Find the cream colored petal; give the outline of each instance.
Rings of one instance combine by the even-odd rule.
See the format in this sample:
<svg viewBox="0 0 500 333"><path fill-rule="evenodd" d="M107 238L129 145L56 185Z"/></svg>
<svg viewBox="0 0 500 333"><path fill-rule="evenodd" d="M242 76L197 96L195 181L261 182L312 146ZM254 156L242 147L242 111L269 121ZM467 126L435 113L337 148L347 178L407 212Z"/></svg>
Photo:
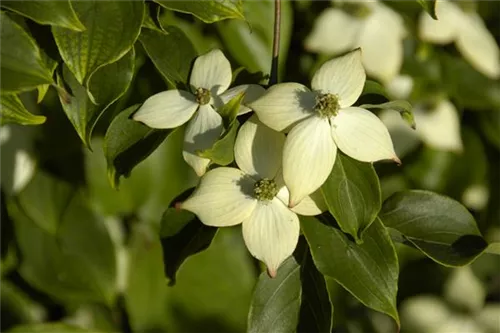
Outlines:
<svg viewBox="0 0 500 333"><path fill-rule="evenodd" d="M369 111L358 107L351 107L349 108L341 109L338 115L332 119L332 135L336 144L340 150L349 156L360 161L367 162L372 162L385 159L391 159L399 163L401 163L395 153L390 135L386 127L378 117Z"/></svg>
<svg viewBox="0 0 500 333"><path fill-rule="evenodd" d="M363 22L347 14L343 11L335 8L326 8L316 19L312 30L305 40L305 47L308 51L326 54L336 54L348 51L356 46L358 39L359 31Z"/></svg>
<svg viewBox="0 0 500 333"><path fill-rule="evenodd" d="M198 107L195 97L190 93L180 90L168 90L154 95L148 98L133 116L134 120L141 122L152 128L163 129L174 128L180 126L189 120Z"/></svg>
<svg viewBox="0 0 500 333"><path fill-rule="evenodd" d="M277 131L282 131L302 120L312 115L313 109L316 103L315 99L316 95L303 85L296 83L283 83L274 85L266 91L264 95L248 105L255 111L260 120L266 125Z"/></svg>
<svg viewBox="0 0 500 333"><path fill-rule="evenodd" d="M255 181L246 175L240 170L234 168L220 167L207 172L201 179L199 186L191 196L181 204L181 208L192 212L197 215L202 222L206 225L220 227L236 225L242 222L251 215L256 206L257 202L251 195Z"/></svg>
<svg viewBox="0 0 500 333"><path fill-rule="evenodd" d="M220 49L215 49L199 57L195 60L190 78L190 84L195 88L204 88L210 90L213 96L215 95L219 95L228 89L231 83L232 78L231 65Z"/></svg>
<svg viewBox="0 0 500 333"><path fill-rule="evenodd" d="M290 210L300 215L309 216L313 216L318 215L322 213L327 210L326 204L320 190L317 190L310 195L305 197L301 202ZM282 186L277 195L277 196L283 203L288 204L289 200L289 192L286 186Z"/></svg>
<svg viewBox="0 0 500 333"><path fill-rule="evenodd" d="M362 62L367 73L385 84L391 81L400 71L403 60L403 42L398 29L392 28L379 19L383 19L385 15L378 15L368 19L361 35L360 42L362 53Z"/></svg>
<svg viewBox="0 0 500 333"><path fill-rule="evenodd" d="M205 173L210 161L209 159L200 157L196 154L196 150L204 150L212 147L212 146L222 133L223 129L223 124L221 116L209 105L201 105L198 111L188 124L185 131L183 150L183 156L185 160L194 170L198 176L202 176Z"/></svg>
<svg viewBox="0 0 500 333"><path fill-rule="evenodd" d="M251 109L246 105L256 100L261 97L265 93L265 89L261 86L256 84L248 84L244 85L240 85L232 88L226 91L221 95L214 99L216 108L220 107L228 102L237 95L243 92L245 93L239 110L238 115L242 115L251 111Z"/></svg>
<svg viewBox="0 0 500 333"><path fill-rule="evenodd" d="M283 178L290 192L289 207L294 207L306 197L315 191L322 185L329 175L333 167L336 155L336 147L332 139L330 132L330 127L327 120L314 116L300 123L291 130L286 139L283 154Z"/></svg>
<svg viewBox="0 0 500 333"><path fill-rule="evenodd" d="M266 264L270 276L274 277L281 263L293 253L297 244L300 231L299 222L297 215L287 208L278 198L274 198L271 202L258 202L250 217L243 221L242 227L242 231L245 243L248 249L252 255Z"/></svg>
<svg viewBox="0 0 500 333"><path fill-rule="evenodd" d="M235 143L235 159L239 168L249 175L258 180L263 178L274 179L281 167L282 161L282 154L285 138L284 134L273 130L261 123L255 115L245 122L239 130Z"/></svg>
<svg viewBox="0 0 500 333"><path fill-rule="evenodd" d="M464 57L476 70L493 79L496 79L500 77L500 57L499 48L493 36L489 31L480 17L476 14L470 14L464 17L463 22L460 26L458 35L456 41L457 48Z"/></svg>
<svg viewBox="0 0 500 333"><path fill-rule="evenodd" d="M436 15L439 20L435 20L429 16L429 14L423 11L419 16L418 30L419 38L425 41L438 44L446 44L452 42L457 35L458 30L457 29L463 15L460 9L455 4L442 0L438 0L436 3Z"/></svg>
<svg viewBox="0 0 500 333"><path fill-rule="evenodd" d="M349 53L326 62L317 70L312 79L311 86L313 90L325 93L329 93L338 95L340 107L348 107L355 103L361 94L365 84L366 76L362 63L362 52L359 48Z"/></svg>
<svg viewBox="0 0 500 333"><path fill-rule="evenodd" d="M439 150L456 151L462 151L462 142L460 132L460 122L458 112L453 104L447 100L443 100L438 103L434 109L426 109L425 107L417 105L413 111L414 116L417 126L416 130L422 140L429 146Z"/></svg>
<svg viewBox="0 0 500 333"><path fill-rule="evenodd" d="M413 78L409 75L403 75L399 75L395 77L386 84L385 88L389 95L394 99L408 99L412 91L414 84Z"/></svg>
<svg viewBox="0 0 500 333"><path fill-rule="evenodd" d="M366 21L371 20L377 22L385 26L387 30L392 30L394 35L400 38L404 38L407 33L402 16L398 13L387 6L380 2L377 2L375 6L372 6L372 12ZM373 23L370 24L373 26Z"/></svg>

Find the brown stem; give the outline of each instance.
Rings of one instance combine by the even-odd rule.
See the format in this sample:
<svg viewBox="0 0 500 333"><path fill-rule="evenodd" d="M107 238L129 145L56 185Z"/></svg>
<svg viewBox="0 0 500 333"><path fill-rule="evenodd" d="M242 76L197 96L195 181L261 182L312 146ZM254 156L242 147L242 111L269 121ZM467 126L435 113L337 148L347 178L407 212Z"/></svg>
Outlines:
<svg viewBox="0 0 500 333"><path fill-rule="evenodd" d="M278 60L279 56L280 36L281 14L281 0L275 0L275 15L274 28L273 47L272 60L270 77L269 82L269 86L276 84L278 81Z"/></svg>

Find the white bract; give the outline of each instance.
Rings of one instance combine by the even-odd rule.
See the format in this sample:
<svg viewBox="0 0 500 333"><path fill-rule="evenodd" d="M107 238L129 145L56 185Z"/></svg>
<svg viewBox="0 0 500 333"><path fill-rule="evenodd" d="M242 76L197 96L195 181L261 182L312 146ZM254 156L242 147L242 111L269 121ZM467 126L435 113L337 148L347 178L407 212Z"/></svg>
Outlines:
<svg viewBox="0 0 500 333"><path fill-rule="evenodd" d="M485 26L481 17L476 12L467 12L461 9L457 4L444 0L440 0L436 2L436 15L439 20L434 20L425 12L421 13L419 24L419 37L423 40L431 43L440 44L446 44L454 42L457 48L462 55L476 70L493 79L500 77L500 54L498 46L494 38Z"/></svg>
<svg viewBox="0 0 500 333"><path fill-rule="evenodd" d="M335 160L337 147L344 153L357 160L367 162L389 159L400 162L395 153L389 132L382 122L371 112L359 107L352 107L362 92L366 77L361 61L361 51L357 49L345 55L326 62L315 74L311 82L312 91L299 83L284 83L273 86L260 98L249 104L262 122L277 131L291 129L285 141L283 155L283 179L290 192L289 206L294 207L305 197L318 189L324 182L332 170Z"/></svg>
<svg viewBox="0 0 500 333"><path fill-rule="evenodd" d="M217 227L233 226L242 223L242 230L245 243L251 254L266 264L269 274L274 277L280 264L294 252L299 236L299 221L296 213L303 215L316 215L325 210L321 195L315 192L315 196L304 199L301 204L292 209L287 207L288 197L288 190L283 184L280 171L282 159L281 154L285 140L285 135L262 125L254 115L240 129L236 140L234 149L236 162L239 168L221 167L209 171L202 177L199 185L191 197L181 204L181 208L195 213L204 224Z"/></svg>
<svg viewBox="0 0 500 333"><path fill-rule="evenodd" d="M406 31L403 20L398 13L378 1L361 1L357 2L349 1L339 1L340 8L328 8L319 15L310 34L305 41L305 46L309 51L332 55L339 54L360 47L362 51L363 64L368 74L385 83L389 82L399 73L403 60L403 40L406 35Z"/></svg>
<svg viewBox="0 0 500 333"><path fill-rule="evenodd" d="M198 57L194 63L190 78L191 92L180 90L170 90L158 93L147 99L138 111L134 114L133 119L141 122L152 128L163 129L175 128L189 122L185 131L183 153L184 159L195 171L198 176L202 176L210 163L209 159L198 156L196 152L210 148L219 137L224 130L222 118L216 110L239 93L246 92L242 103L245 104L261 95L265 91L260 85L243 85L227 90L231 83L232 77L231 67L229 62L220 50L216 49ZM243 104L238 113L243 114L251 110Z"/></svg>

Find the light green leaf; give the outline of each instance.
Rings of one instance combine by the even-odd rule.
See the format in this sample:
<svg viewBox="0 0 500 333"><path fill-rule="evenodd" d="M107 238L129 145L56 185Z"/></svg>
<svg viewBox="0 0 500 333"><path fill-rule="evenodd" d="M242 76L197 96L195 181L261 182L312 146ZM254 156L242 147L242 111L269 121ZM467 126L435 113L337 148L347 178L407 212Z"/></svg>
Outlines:
<svg viewBox="0 0 500 333"><path fill-rule="evenodd" d="M262 72L269 75L271 67L274 24L274 1L244 1L243 6L246 22L242 21L232 20L218 23L217 28L226 48L231 56L241 65L248 69L251 72ZM290 1L281 1L281 26L280 47L279 64L280 74L283 74L291 39L293 20L293 15L292 6Z"/></svg>
<svg viewBox="0 0 500 333"><path fill-rule="evenodd" d="M279 268L275 278L270 278L266 272L261 273L254 292L248 317L248 327L247 332L251 333L256 332L271 332L275 333L282 332L293 332L297 329L299 311L301 300L301 291L300 268L294 257L290 257Z"/></svg>
<svg viewBox="0 0 500 333"><path fill-rule="evenodd" d="M114 118L107 131L104 140L104 153L106 157L108 168L108 178L112 187L116 189L119 184L119 178L122 176L129 176L133 168L151 154L166 138L172 131L170 130L155 130L129 118L138 109L139 105L134 105L123 111L119 115Z"/></svg>
<svg viewBox="0 0 500 333"><path fill-rule="evenodd" d="M140 41L150 58L153 62L157 69L172 86L186 89L188 86L189 75L192 61L196 58L197 54L193 46L182 30L173 26L166 26L164 32L147 29L143 29L139 38Z"/></svg>
<svg viewBox="0 0 500 333"><path fill-rule="evenodd" d="M0 290L0 296L2 300L2 308L4 312L4 318L15 318L15 322L19 324L30 324L42 322L47 315L46 310L43 306L32 299L21 289L7 279L2 279L2 287ZM12 322L9 319L8 322Z"/></svg>
<svg viewBox="0 0 500 333"><path fill-rule="evenodd" d="M491 254L500 255L500 242L496 242L494 243L490 243L486 249L486 252Z"/></svg>
<svg viewBox="0 0 500 333"><path fill-rule="evenodd" d="M357 161L347 156L342 153L338 153L331 173L321 188L322 193L329 210L335 218L342 230L354 237L358 243L362 243L362 237L363 233L375 219L381 207L381 191L378 177L374 169L372 164Z"/></svg>
<svg viewBox="0 0 500 333"><path fill-rule="evenodd" d="M242 101L245 96L244 91L234 97L229 101L217 110L223 119L224 124L225 128L231 127L237 118L240 107Z"/></svg>
<svg viewBox="0 0 500 333"><path fill-rule="evenodd" d="M121 58L131 49L139 35L143 21L144 11L144 1L109 1L89 0L72 2L75 11L86 29L82 32L76 32L65 28L53 27L52 31L61 56L77 80L82 85L86 85L89 78L98 68L116 61Z"/></svg>
<svg viewBox="0 0 500 333"><path fill-rule="evenodd" d="M417 1L421 6L434 20L438 20L438 18L436 15L436 0L417 0Z"/></svg>
<svg viewBox="0 0 500 333"><path fill-rule="evenodd" d="M312 217L301 217L301 228L309 244L316 267L322 274L332 277L347 290L366 306L389 315L399 324L399 319L396 306L397 285L399 268L395 249L387 231L379 219L376 219L364 233L364 240L363 244L357 244L339 230Z"/></svg>
<svg viewBox="0 0 500 333"><path fill-rule="evenodd" d="M365 83L364 88L362 92L362 95L373 94L380 95L388 99L390 99L386 90L381 84L375 81L370 80L366 80Z"/></svg>
<svg viewBox="0 0 500 333"><path fill-rule="evenodd" d="M84 25L80 22L73 9L71 2L68 0L46 1L48 0L37 0L23 1L9 0L7 1L2 1L1 6L26 17L40 24L44 24L56 26L73 30L80 31L86 30L85 29Z"/></svg>
<svg viewBox="0 0 500 333"><path fill-rule="evenodd" d="M40 85L53 83L52 72L46 65L41 52L36 43L32 38L21 26L16 23L4 12L0 12L0 42L2 46L0 52L0 79L2 83L2 93L14 93L33 89Z"/></svg>
<svg viewBox="0 0 500 333"><path fill-rule="evenodd" d="M395 193L385 201L380 214L380 218L387 227L395 229L403 235L408 242L416 247L429 257L437 262L447 266L462 266L470 263L482 253L488 245L482 237L474 219L467 209L458 202L447 197L428 191L413 190Z"/></svg>
<svg viewBox="0 0 500 333"><path fill-rule="evenodd" d="M50 69L52 74L53 75L58 65L57 61L53 60L53 59L46 55L47 54L43 52L41 53L42 57L42 58L46 65L46 67ZM38 92L37 103L41 103L51 85L48 84L44 84L37 87Z"/></svg>
<svg viewBox="0 0 500 333"><path fill-rule="evenodd" d="M176 11L193 15L206 23L212 23L227 19L244 19L243 13L242 2L241 0L208 0L195 2L191 1L171 0L154 0L163 7Z"/></svg>
<svg viewBox="0 0 500 333"><path fill-rule="evenodd" d="M239 123L236 119L229 129L225 131L221 138L216 141L211 148L196 152L199 156L210 159L213 163L224 166L228 165L234 161L234 145L239 125Z"/></svg>
<svg viewBox="0 0 500 333"><path fill-rule="evenodd" d="M167 282L164 275L163 257L161 244L151 226L147 224L138 224L133 227L129 248L129 258L128 267L130 267L127 282L127 287L125 293L125 297L127 312L130 317L131 326L133 330L138 332L153 331L166 331L166 319L165 314L167 310L166 290L167 286Z"/></svg>
<svg viewBox="0 0 500 333"><path fill-rule="evenodd" d="M54 322L52 323L45 323L22 325L16 326L8 331L11 333L24 333L28 332L37 333L52 333L56 332L73 333L73 332L78 333L83 333L87 332L88 333L92 332L92 331L76 326L60 322Z"/></svg>
<svg viewBox="0 0 500 333"><path fill-rule="evenodd" d="M24 105L18 96L14 94L1 94L0 97L1 109L0 120L0 124L15 123L23 125L37 125L42 124L46 121L46 117L39 115L35 115L29 112Z"/></svg>
<svg viewBox="0 0 500 333"><path fill-rule="evenodd" d="M79 193L68 193L68 190L61 190L67 185L47 175L39 173L29 186L19 194L19 202L13 202L8 206L10 215L14 221L17 241L23 259L19 271L21 275L29 284L63 302L78 302L93 301L111 305L114 301L116 290L115 250L103 220L84 205L86 199ZM50 227L56 226L56 234L47 231L48 224L46 220L52 221ZM36 201L32 199L36 193L40 194ZM37 176L44 181L37 181ZM51 186L39 188L48 184ZM29 201L29 209L26 208ZM49 208L45 207L49 203Z"/></svg>
<svg viewBox="0 0 500 333"><path fill-rule="evenodd" d="M151 14L153 14L150 10L148 6L144 6L145 12L143 24L143 28L154 30L161 33L165 32L161 26L159 22L160 11L161 7L157 5L153 18Z"/></svg>
<svg viewBox="0 0 500 333"><path fill-rule="evenodd" d="M409 102L402 100L397 100L379 104L364 104L359 107L369 109L387 109L394 110L400 113L401 117L405 120L412 129L416 129L416 125L412 111L412 106Z"/></svg>
<svg viewBox="0 0 500 333"><path fill-rule="evenodd" d="M100 117L108 107L122 96L123 96L129 87L133 77L135 62L135 53L133 48L117 62L105 66L98 69L89 81L89 91L77 81L73 74L64 65L63 70L64 80L71 90L72 96L66 96L60 95L61 103L66 114L76 130L78 134L86 146L90 148L90 141L93 129ZM63 86L59 79L58 85Z"/></svg>

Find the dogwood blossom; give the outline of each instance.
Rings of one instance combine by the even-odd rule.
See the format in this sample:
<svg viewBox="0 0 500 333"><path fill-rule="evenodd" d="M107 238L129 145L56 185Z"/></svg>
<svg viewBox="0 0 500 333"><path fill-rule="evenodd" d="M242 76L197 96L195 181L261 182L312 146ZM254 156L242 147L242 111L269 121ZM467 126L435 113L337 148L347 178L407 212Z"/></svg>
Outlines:
<svg viewBox="0 0 500 333"><path fill-rule="evenodd" d="M498 46L494 38L485 25L482 19L477 13L463 10L456 4L446 0L438 0L436 3L436 15L439 20L434 20L426 13L422 11L419 22L419 37L423 40L431 43L440 44L446 44L454 42L457 48L462 55L476 70L493 79L500 77L500 59Z"/></svg>
<svg viewBox="0 0 500 333"><path fill-rule="evenodd" d="M198 176L202 176L210 163L209 159L198 156L196 151L210 148L219 137L224 130L222 118L216 110L218 108L227 102L238 93L245 92L245 97L242 103L245 104L261 95L265 91L260 85L243 85L227 90L231 83L232 77L231 66L228 60L220 50L215 49L197 58L194 63L190 77L191 92L180 90L170 90L158 93L148 98L132 118L152 128L161 129L175 128L188 122L185 132L183 152L184 159L195 171ZM247 113L251 110L242 104L239 114Z"/></svg>
<svg viewBox="0 0 500 333"><path fill-rule="evenodd" d="M371 162L386 159L391 159L400 162L394 151L390 135L383 123L371 112L359 107L352 107L362 92L366 77L361 61L361 51L357 49L343 56L329 61L322 65L313 77L311 83L312 91L303 85L296 83L284 83L273 86L265 94L250 105L264 124L278 131L291 129L285 141L283 155L283 179L290 192L289 207L294 207L305 197L318 189L324 182L332 170L335 160L337 147L344 153L360 161Z"/></svg>
<svg viewBox="0 0 500 333"><path fill-rule="evenodd" d="M254 115L240 128L235 144L235 159L239 168L221 167L208 171L202 178L197 189L180 207L196 214L204 224L217 227L233 226L241 223L245 243L251 254L266 264L270 276L274 277L280 264L293 253L298 241L300 227L296 213L303 215L316 215L325 210L320 193L304 199L301 204L291 209L287 207L289 193L282 180L280 171L282 159L281 154L285 140L285 135L262 125Z"/></svg>
<svg viewBox="0 0 500 333"><path fill-rule="evenodd" d="M406 31L403 20L399 14L378 1L337 1L339 7L326 9L318 17L311 32L305 42L305 48L310 51L332 55L339 54L360 47L362 51L363 64L368 74L381 81L385 84L390 81L399 73L403 60L403 40L406 35Z"/></svg>

